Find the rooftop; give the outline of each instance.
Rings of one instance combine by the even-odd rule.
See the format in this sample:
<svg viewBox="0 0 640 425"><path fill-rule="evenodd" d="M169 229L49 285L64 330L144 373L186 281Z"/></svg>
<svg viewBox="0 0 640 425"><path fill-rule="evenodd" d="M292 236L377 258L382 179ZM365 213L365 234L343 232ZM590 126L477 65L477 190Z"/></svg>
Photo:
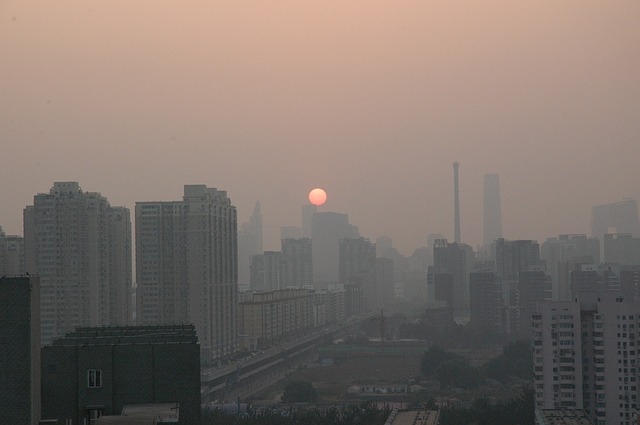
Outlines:
<svg viewBox="0 0 640 425"><path fill-rule="evenodd" d="M437 425L439 420L438 411L426 410L409 410L405 411L401 410L400 411L394 410L384 425Z"/></svg>
<svg viewBox="0 0 640 425"><path fill-rule="evenodd" d="M167 344L190 343L197 343L197 337L194 325L165 325L163 326L127 326L105 327L94 327L78 328L73 332L68 333L63 337L58 339L53 342L53 346L77 346L100 345L121 345L144 344Z"/></svg>

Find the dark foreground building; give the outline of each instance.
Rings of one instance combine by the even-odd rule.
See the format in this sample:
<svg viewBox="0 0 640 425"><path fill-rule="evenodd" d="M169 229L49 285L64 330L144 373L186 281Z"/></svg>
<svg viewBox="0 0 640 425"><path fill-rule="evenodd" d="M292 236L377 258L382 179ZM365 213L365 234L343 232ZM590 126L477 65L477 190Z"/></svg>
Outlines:
<svg viewBox="0 0 640 425"><path fill-rule="evenodd" d="M196 424L200 422L200 353L195 330L192 325L165 326L80 328L42 349L42 419L57 419L59 424L93 424L101 415L120 415L124 406L154 403L178 403L180 412L180 424Z"/></svg>
<svg viewBox="0 0 640 425"><path fill-rule="evenodd" d="M0 277L0 409L2 413L1 423L33 425L38 423L40 419L40 302L39 277L22 276L18 277Z"/></svg>

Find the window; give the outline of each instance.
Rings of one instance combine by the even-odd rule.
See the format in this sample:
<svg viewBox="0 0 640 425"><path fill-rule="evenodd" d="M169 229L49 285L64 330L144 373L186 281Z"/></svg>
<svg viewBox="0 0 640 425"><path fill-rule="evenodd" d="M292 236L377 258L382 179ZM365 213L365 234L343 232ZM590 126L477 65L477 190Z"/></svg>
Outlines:
<svg viewBox="0 0 640 425"><path fill-rule="evenodd" d="M87 411L87 415L89 419L89 424L92 425L96 424L97 420L104 414L103 409L91 409Z"/></svg>
<svg viewBox="0 0 640 425"><path fill-rule="evenodd" d="M101 388L102 386L102 370L98 369L89 369L87 373L87 378L88 388Z"/></svg>

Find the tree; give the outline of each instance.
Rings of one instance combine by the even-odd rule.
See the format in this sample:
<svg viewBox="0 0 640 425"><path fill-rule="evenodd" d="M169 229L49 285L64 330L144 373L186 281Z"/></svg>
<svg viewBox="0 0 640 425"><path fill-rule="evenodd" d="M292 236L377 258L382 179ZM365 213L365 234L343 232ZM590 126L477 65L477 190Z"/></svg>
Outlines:
<svg viewBox="0 0 640 425"><path fill-rule="evenodd" d="M501 356L491 360L485 366L485 372L488 377L504 382L511 376L517 377L523 379L532 380L533 362L533 358L531 348L528 342L524 341L517 341L508 344L503 350L503 354Z"/></svg>
<svg viewBox="0 0 640 425"><path fill-rule="evenodd" d="M433 376L435 371L440 364L446 361L454 359L461 359L458 355L448 352L444 350L438 346L433 346L423 353L421 360L421 371L422 375L426 377Z"/></svg>
<svg viewBox="0 0 640 425"><path fill-rule="evenodd" d="M446 386L468 389L476 388L480 383L480 375L476 369L469 365L467 361L460 359L452 359L439 364L435 371L435 375L441 385Z"/></svg>
<svg viewBox="0 0 640 425"><path fill-rule="evenodd" d="M286 384L282 398L283 402L291 403L310 402L314 402L317 398L317 394L316 390L313 386L310 381L292 381Z"/></svg>

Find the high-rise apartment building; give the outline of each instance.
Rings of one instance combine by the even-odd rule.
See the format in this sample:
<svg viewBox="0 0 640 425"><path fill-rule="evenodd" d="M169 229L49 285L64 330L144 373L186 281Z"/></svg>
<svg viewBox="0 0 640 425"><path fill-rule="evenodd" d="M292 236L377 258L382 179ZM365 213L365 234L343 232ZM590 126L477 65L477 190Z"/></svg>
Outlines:
<svg viewBox="0 0 640 425"><path fill-rule="evenodd" d="M237 345L237 305L238 299L237 270L237 212L226 192L203 185L185 185L183 200L166 202L136 202L136 265L137 287L137 321L139 325L194 324L200 345L203 363L210 363L213 359L234 353Z"/></svg>
<svg viewBox="0 0 640 425"><path fill-rule="evenodd" d="M284 264L283 287L286 288L302 287L311 288L313 284L312 240L308 238L287 238L281 240L281 250Z"/></svg>
<svg viewBox="0 0 640 425"><path fill-rule="evenodd" d="M9 424L37 425L41 418L41 374L40 303L40 295L39 278L27 276L0 277L0 361L3 371L0 375L0 406L2 410L2 422Z"/></svg>
<svg viewBox="0 0 640 425"><path fill-rule="evenodd" d="M640 353L638 343L640 336L640 305L636 302L626 299L619 292L582 294L576 301L540 303L533 317L534 381L536 409L584 409L597 425L631 425L636 423L636 415L640 393Z"/></svg>
<svg viewBox="0 0 640 425"><path fill-rule="evenodd" d="M499 174L486 174L484 178L483 220L483 236L484 246L489 246L497 239L502 238L501 200L500 195Z"/></svg>
<svg viewBox="0 0 640 425"><path fill-rule="evenodd" d="M127 325L132 319L131 233L129 209L122 207L111 207L107 199L98 193L84 192L77 182L55 182L49 193L34 195L34 205L25 207L24 217L25 270L33 275L39 275L41 280L42 342L46 344L79 326Z"/></svg>

